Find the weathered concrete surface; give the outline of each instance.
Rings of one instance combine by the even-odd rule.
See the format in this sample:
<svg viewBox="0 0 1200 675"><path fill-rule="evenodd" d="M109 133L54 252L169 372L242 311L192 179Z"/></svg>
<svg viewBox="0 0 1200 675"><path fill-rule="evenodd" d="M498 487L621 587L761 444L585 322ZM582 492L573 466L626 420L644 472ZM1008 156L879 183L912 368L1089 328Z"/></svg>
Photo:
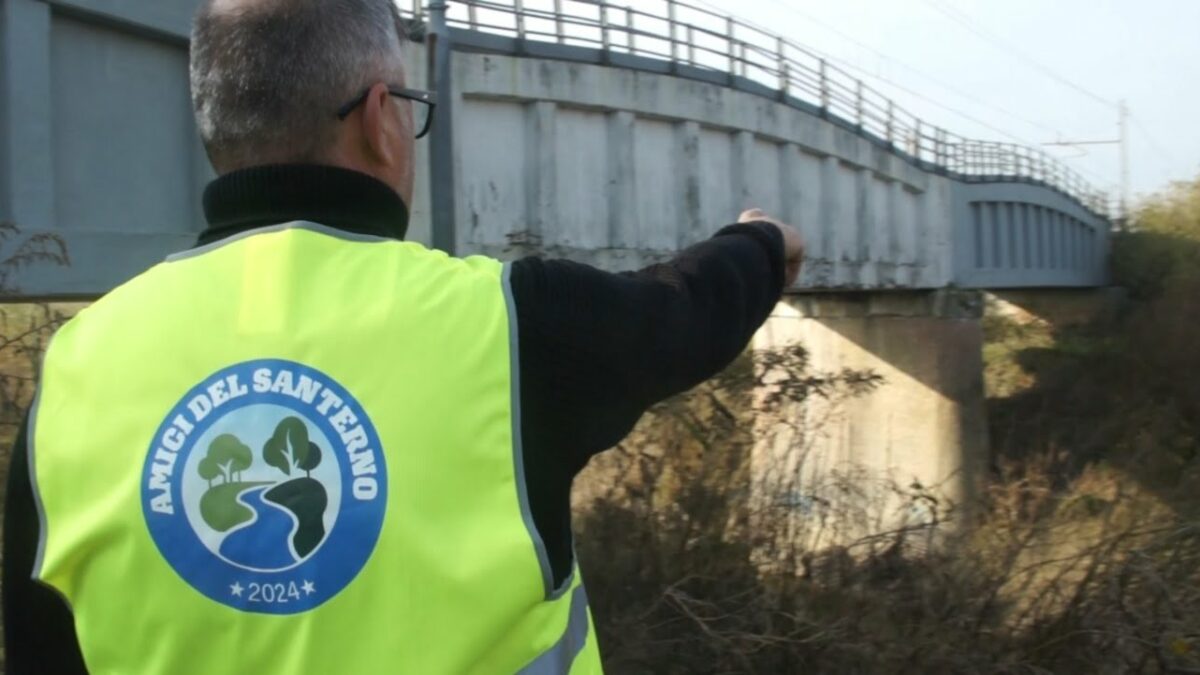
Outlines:
<svg viewBox="0 0 1200 675"><path fill-rule="evenodd" d="M531 251L580 259L608 267L630 267L658 259L705 237L749 207L759 207L799 225L809 242L810 260L801 285L828 287L942 287L951 282L951 181L919 170L857 135L817 117L763 97L688 79L592 65L496 55L455 53L454 80L460 98L455 122L460 154L459 249L510 258Z"/></svg>
<svg viewBox="0 0 1200 675"><path fill-rule="evenodd" d="M832 122L816 110L713 82L633 69L526 56L457 51L452 54L453 93L440 103L453 109L453 150L440 146L456 169L452 190L455 214L456 252L512 257L532 252L573 257L609 268L634 267L669 255L733 220L744 207L759 207L800 226L810 244L803 288L860 289L1101 284L1107 232L1100 221L1060 193L1046 186L990 182L966 184L921 168L847 124ZM212 174L195 133L187 92L187 1L7 0L0 10L0 220L16 222L27 233L52 233L67 242L74 263L69 270L21 269L19 285L32 296L91 296L105 292L175 250L188 247L203 224L199 196ZM417 144L418 167L410 239L431 243L428 140ZM409 86L428 88L425 44L407 45Z"/></svg>
<svg viewBox="0 0 1200 675"><path fill-rule="evenodd" d="M710 83L656 73L541 58L459 52L454 54L457 234L458 250L509 258L528 253L570 257L609 268L633 267L665 257L733 220L745 208L758 207L800 227L808 243L809 261L798 287L849 290L898 288L1076 286L1104 283L1109 224L1053 188L1012 182L964 183L922 169L850 129L815 114L766 97Z"/></svg>
<svg viewBox="0 0 1200 675"><path fill-rule="evenodd" d="M188 31L196 0L164 2L160 0L5 0L0 5L0 220L17 224L26 235L50 233L65 241L73 263L68 269L35 265L15 271L11 280L29 296L99 296L174 252L191 246L204 224L200 195L213 174L195 129L188 89ZM410 230L415 240L429 242L427 142L417 143L417 189ZM422 44L407 45L409 87L426 86L425 50Z"/></svg>
<svg viewBox="0 0 1200 675"><path fill-rule="evenodd" d="M847 529L834 537L843 539L908 523L942 520L952 508L961 509L972 500L986 465L987 441L982 372L981 298L969 292L893 292L855 295L803 295L786 297L754 340L754 347L762 349L798 343L809 352L813 372L837 373L846 369L871 371L884 379L872 393L842 401L811 397L795 412L800 422L796 433L779 435L765 428L759 431L768 441L755 458L762 474L771 464L790 464L799 478L795 503L805 510L821 500L836 502L830 506L842 517L837 498L863 500L864 495L878 502L854 506L863 518L839 524ZM938 501L911 498L924 490ZM848 493L840 484L851 481Z"/></svg>

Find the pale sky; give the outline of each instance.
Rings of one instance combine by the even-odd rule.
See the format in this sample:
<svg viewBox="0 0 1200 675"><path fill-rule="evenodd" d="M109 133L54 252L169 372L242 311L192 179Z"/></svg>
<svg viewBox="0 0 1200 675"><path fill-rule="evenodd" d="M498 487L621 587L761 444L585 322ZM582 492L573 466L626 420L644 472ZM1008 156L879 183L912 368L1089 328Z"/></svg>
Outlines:
<svg viewBox="0 0 1200 675"><path fill-rule="evenodd" d="M872 86L893 95L899 105L956 133L989 140L1015 140L1033 144L1058 140L1107 140L1117 138L1117 109L1094 99L1126 100L1131 110L1131 183L1135 196L1163 188L1169 181L1200 178L1200 0L702 0L750 22L758 23L848 64ZM1119 177L1118 149L1114 144L1077 148L1047 148L1102 188L1115 192ZM935 105L882 82L894 82L940 104ZM972 121L945 108L952 108L978 121Z"/></svg>

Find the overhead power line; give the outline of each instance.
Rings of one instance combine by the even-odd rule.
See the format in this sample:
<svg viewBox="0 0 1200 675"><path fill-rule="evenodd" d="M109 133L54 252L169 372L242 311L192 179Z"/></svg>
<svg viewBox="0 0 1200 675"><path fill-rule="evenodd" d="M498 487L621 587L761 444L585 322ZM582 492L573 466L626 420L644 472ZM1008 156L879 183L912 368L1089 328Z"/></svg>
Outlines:
<svg viewBox="0 0 1200 675"><path fill-rule="evenodd" d="M983 101L912 66L886 54L854 37L831 24L780 0L767 0L773 4L822 28L890 63L897 65L968 100L1050 133L1059 138L1063 137L1062 132L996 105ZM846 60L807 46L805 48L833 62L873 80L975 124L1011 141L1032 147L1040 144L997 127L955 107L944 103ZM1116 104L1060 76L1024 54L1019 54L1023 60L1029 61L1052 77L1102 105L1116 107ZM1116 187L1116 182L1109 178L1105 178L1079 164L1072 163L1075 170L1101 185ZM983 34L981 29L969 25L972 31L1003 49L1012 49L997 37ZM729 11L704 0L691 0L718 12ZM749 26L769 34L775 31L748 21L741 21ZM954 18L958 22L970 22L967 17Z"/></svg>
<svg viewBox="0 0 1200 675"><path fill-rule="evenodd" d="M1012 141L1027 145L1035 145L1027 139L1022 138L982 120L972 115L908 87L879 76L872 74L868 71L852 63L842 62L843 66L865 75L876 79L881 83L959 117L979 125ZM832 58L825 54L826 58Z"/></svg>
<svg viewBox="0 0 1200 675"><path fill-rule="evenodd" d="M1061 135L1061 131L979 97L939 78L902 60L883 52L809 13L803 11L780 0L767 0L775 5L833 33L872 54L879 59L889 64L896 66L970 102L1009 117L1024 124L1054 135ZM852 64L848 60L835 57L806 46L810 50L820 53L828 59L854 69L875 80L895 86L895 84L883 76ZM701 0L701 3L717 11L729 11L721 9ZM769 29L755 25L754 27L765 32L771 32Z"/></svg>
<svg viewBox="0 0 1200 675"><path fill-rule="evenodd" d="M1171 162L1174 163L1175 159L1172 154L1161 144L1154 137L1141 122L1139 118L1131 115L1131 118L1141 134L1144 140L1157 152Z"/></svg>
<svg viewBox="0 0 1200 675"><path fill-rule="evenodd" d="M995 46L1016 56L1047 76L1065 86L1100 104L1110 107L1117 107L1117 104L1065 77L992 32L980 26L968 16L957 10L944 4L938 0L925 0L926 4L943 15L958 23L974 34L986 40Z"/></svg>

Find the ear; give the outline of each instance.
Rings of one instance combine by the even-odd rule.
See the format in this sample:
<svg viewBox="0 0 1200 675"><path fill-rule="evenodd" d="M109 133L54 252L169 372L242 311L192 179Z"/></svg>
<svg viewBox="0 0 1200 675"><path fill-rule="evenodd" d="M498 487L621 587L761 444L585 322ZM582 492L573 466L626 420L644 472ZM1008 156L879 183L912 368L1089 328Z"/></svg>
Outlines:
<svg viewBox="0 0 1200 675"><path fill-rule="evenodd" d="M377 83L370 89L359 116L365 152L374 160L385 165L393 165L396 160L390 136L395 133L394 124L394 115L387 107L391 104L387 86L382 83Z"/></svg>

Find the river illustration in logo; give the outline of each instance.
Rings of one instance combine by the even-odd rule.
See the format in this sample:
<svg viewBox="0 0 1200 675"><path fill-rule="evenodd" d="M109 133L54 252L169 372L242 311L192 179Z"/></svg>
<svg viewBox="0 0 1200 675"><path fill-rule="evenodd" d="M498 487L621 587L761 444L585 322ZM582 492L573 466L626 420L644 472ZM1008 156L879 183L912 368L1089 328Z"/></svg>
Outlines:
<svg viewBox="0 0 1200 675"><path fill-rule="evenodd" d="M267 404L239 409L212 427L198 443L203 452L193 452L184 470L183 499L191 525L209 550L234 565L261 571L286 569L304 560L318 548L336 521L341 485L334 458L323 468L323 457L331 450L330 440L288 409Z"/></svg>
<svg viewBox="0 0 1200 675"><path fill-rule="evenodd" d="M343 387L315 369L290 361L262 360L238 364L217 372L190 390L165 418L149 451L143 476L143 508L153 540L169 563L192 586L214 600L247 611L282 614L308 610L336 594L350 582L369 558L380 533L386 501L386 470L378 436L361 406Z"/></svg>

